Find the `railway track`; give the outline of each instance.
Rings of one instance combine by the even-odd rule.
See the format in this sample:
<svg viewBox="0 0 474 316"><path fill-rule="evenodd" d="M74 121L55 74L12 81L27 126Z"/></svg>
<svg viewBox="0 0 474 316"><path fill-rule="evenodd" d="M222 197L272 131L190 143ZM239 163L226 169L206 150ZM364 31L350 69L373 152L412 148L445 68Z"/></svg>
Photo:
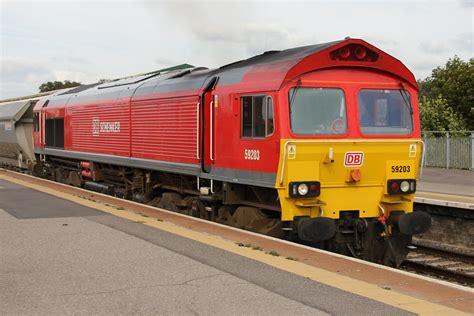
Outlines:
<svg viewBox="0 0 474 316"><path fill-rule="evenodd" d="M424 245L416 245L408 255L406 259L402 264L402 269L422 274L449 281L453 281L461 284L467 286L474 288L474 256L471 254L452 251L447 248L445 249Z"/></svg>

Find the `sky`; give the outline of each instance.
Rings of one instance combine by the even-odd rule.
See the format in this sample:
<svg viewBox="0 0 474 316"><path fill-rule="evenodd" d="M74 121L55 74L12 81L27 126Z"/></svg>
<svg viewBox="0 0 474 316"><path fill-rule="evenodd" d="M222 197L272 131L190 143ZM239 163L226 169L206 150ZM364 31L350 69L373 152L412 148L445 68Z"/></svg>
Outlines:
<svg viewBox="0 0 474 316"><path fill-rule="evenodd" d="M71 80L87 84L103 79L112 79L156 70L183 63L212 68L256 55L268 50L277 50L344 39L348 36L365 40L402 61L414 74L417 79L429 77L432 69L445 64L448 59L457 55L465 60L474 57L474 0L414 0L344 1L332 0L296 1L157 1L42 1L0 0L0 52L1 56L0 75L0 99L37 93L41 82Z"/></svg>

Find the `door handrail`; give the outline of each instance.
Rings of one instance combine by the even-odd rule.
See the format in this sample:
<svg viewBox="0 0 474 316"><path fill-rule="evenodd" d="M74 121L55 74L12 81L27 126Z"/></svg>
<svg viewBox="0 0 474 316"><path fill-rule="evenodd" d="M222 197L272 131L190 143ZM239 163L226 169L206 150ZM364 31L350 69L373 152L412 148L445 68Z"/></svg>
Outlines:
<svg viewBox="0 0 474 316"><path fill-rule="evenodd" d="M200 126L199 122L200 106L200 102L197 103L196 116L196 156L198 160L200 159L200 155L199 153L200 149L199 142L199 136Z"/></svg>
<svg viewBox="0 0 474 316"><path fill-rule="evenodd" d="M213 115L214 101L211 101L210 104L210 140L210 144L209 148L210 150L210 160L214 162L215 158L213 154Z"/></svg>

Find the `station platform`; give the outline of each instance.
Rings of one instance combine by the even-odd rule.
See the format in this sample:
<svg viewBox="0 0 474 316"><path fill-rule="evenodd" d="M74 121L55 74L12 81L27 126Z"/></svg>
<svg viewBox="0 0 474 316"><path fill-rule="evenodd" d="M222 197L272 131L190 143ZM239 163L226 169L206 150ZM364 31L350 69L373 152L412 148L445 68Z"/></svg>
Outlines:
<svg viewBox="0 0 474 316"><path fill-rule="evenodd" d="M474 210L474 171L466 170L445 169L437 168L424 168L420 179L417 184L417 190L415 194L415 202L418 203L435 205L451 207L468 210Z"/></svg>
<svg viewBox="0 0 474 316"><path fill-rule="evenodd" d="M467 288L307 247L158 209L144 205L43 180L0 170L0 301L0 314L191 314L213 314L276 315L298 314L325 315L329 314L448 315L472 314L474 310L474 290Z"/></svg>
<svg viewBox="0 0 474 316"><path fill-rule="evenodd" d="M423 171L419 183L418 181L417 191L440 193L448 195L462 195L472 197L474 197L474 171L465 170L434 168L423 168Z"/></svg>

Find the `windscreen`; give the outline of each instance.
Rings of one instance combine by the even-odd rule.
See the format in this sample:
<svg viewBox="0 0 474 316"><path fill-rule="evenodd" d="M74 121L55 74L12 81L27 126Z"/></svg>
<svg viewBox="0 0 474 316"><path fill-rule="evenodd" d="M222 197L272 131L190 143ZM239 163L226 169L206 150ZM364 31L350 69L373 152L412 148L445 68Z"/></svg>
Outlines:
<svg viewBox="0 0 474 316"><path fill-rule="evenodd" d="M386 90L364 89L359 92L358 99L359 120L361 130L363 134L394 135L403 135L410 134L413 129L411 101L408 92L404 90Z"/></svg>
<svg viewBox="0 0 474 316"><path fill-rule="evenodd" d="M341 89L331 88L318 88L296 87L289 90L291 125L292 132L299 135L321 135L344 134L347 129L346 108L344 94Z"/></svg>

